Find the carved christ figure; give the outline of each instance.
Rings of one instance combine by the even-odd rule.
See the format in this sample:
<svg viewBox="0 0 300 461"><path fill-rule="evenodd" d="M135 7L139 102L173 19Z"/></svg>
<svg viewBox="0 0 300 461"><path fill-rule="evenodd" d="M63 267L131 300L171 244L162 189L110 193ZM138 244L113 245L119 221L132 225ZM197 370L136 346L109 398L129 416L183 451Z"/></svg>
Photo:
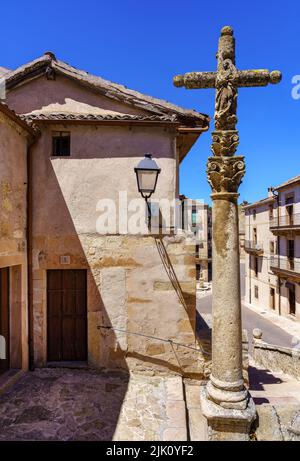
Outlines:
<svg viewBox="0 0 300 461"><path fill-rule="evenodd" d="M217 86L215 105L215 125L216 129L234 129L237 121L236 113L237 107L237 80L238 76L236 68L230 59L227 59L222 62L222 69L218 73L216 81L216 88Z"/></svg>

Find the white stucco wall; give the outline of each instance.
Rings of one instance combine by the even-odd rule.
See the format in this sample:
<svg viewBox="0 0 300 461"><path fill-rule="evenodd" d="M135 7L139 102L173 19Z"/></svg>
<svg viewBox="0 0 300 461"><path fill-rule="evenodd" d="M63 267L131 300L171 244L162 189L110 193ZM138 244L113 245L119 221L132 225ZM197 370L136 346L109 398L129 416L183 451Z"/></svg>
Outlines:
<svg viewBox="0 0 300 461"><path fill-rule="evenodd" d="M251 256L252 260L252 270L249 266L250 262L250 257L249 252L246 256L246 301L250 303L249 290L251 286L251 304L260 308L270 308L270 287L275 288L276 296L276 312L281 315L290 316L289 295L289 291L285 283L291 283L295 286L296 304L296 319L300 320L300 288L295 277L280 276L280 282L276 275L270 270L270 265L269 261L272 256L270 253L270 241L274 241L276 246L276 242L278 238L277 248L279 257L285 262L288 255L288 239L294 240L294 257L295 272L299 272L300 262L300 236L297 231L289 229L289 231L276 233L271 232L269 228L269 203L257 203L246 209L246 240L253 240L253 228L256 227L257 231L257 241L262 243L264 251L263 255L258 257L259 263L259 268L258 277L255 277L254 270L254 256ZM298 216L300 213L300 185L295 184L284 188L278 191L278 207L277 205L277 199L274 203L273 217L283 220L282 223L289 222L283 218L287 215L286 204L287 197L293 195L294 199L293 204L293 212L295 223L299 223ZM259 297L257 300L254 295L254 285L258 286L259 293ZM254 219L253 210L256 210L256 219ZM279 282L280 284L280 300L279 297Z"/></svg>

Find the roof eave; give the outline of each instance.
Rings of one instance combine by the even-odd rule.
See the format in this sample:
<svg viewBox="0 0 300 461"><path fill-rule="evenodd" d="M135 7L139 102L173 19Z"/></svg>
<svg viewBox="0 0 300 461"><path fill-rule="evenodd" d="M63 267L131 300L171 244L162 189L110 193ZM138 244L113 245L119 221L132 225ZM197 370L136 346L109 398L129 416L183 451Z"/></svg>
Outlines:
<svg viewBox="0 0 300 461"><path fill-rule="evenodd" d="M177 146L179 150L179 163L181 163L184 159L190 150L199 138L201 134L208 131L209 125L202 127L187 127L182 125L177 128Z"/></svg>
<svg viewBox="0 0 300 461"><path fill-rule="evenodd" d="M38 136L39 132L39 131L35 124L28 122L20 117L4 103L0 103L0 111L4 114L17 125L25 131L30 138L34 139Z"/></svg>
<svg viewBox="0 0 300 461"><path fill-rule="evenodd" d="M259 201L255 202L245 205L243 205L244 210L259 206L263 206L263 205L276 200L276 196L272 196L274 197L266 197L266 198Z"/></svg>
<svg viewBox="0 0 300 461"><path fill-rule="evenodd" d="M57 73L71 79L81 85L87 87L98 94L101 94L111 99L120 101L124 103L155 114L176 114L181 123L187 126L196 126L205 127L209 125L210 119L208 115L191 110L185 109L162 100L148 96L133 90L130 90L123 86L78 70L61 61L56 60L48 53L41 57L22 66L6 75L6 88L8 92L26 83L43 75L48 65ZM95 82L97 78L100 82Z"/></svg>
<svg viewBox="0 0 300 461"><path fill-rule="evenodd" d="M274 188L275 191L280 191L287 188L294 186L300 183L300 178L298 179L293 181L289 183L280 185Z"/></svg>

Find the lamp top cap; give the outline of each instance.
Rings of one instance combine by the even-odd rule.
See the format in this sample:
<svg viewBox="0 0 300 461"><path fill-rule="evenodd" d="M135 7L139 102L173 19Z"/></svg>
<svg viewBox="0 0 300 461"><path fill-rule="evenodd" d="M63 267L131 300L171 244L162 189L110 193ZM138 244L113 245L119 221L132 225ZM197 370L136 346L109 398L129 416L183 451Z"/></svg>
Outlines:
<svg viewBox="0 0 300 461"><path fill-rule="evenodd" d="M221 30L221 36L230 35L228 36L233 36L233 28L230 26L224 26Z"/></svg>
<svg viewBox="0 0 300 461"><path fill-rule="evenodd" d="M151 170L156 170L160 172L160 169L156 162L152 159L152 154L147 153L144 158L138 164L136 168L136 169Z"/></svg>

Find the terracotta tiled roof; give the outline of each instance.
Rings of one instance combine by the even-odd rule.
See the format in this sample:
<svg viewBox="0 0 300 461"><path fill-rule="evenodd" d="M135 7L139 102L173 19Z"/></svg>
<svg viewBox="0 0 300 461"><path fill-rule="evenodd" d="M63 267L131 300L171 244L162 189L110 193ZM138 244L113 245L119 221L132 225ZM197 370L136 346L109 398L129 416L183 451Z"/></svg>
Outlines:
<svg viewBox="0 0 300 461"><path fill-rule="evenodd" d="M184 124L207 127L209 123L209 117L206 115L193 110L186 109L170 103L161 99L158 99L127 88L123 85L117 84L73 67L60 60L57 60L53 53L47 51L43 56L28 63L5 75L7 92L29 79L45 74L47 68L54 71L55 73L60 74L77 81L81 85L88 87L107 97L149 112L154 115L163 115L176 116L178 120Z"/></svg>
<svg viewBox="0 0 300 461"><path fill-rule="evenodd" d="M0 77L4 76L3 75L8 73L9 71L10 73L10 69L8 69L4 67L0 66Z"/></svg>
<svg viewBox="0 0 300 461"><path fill-rule="evenodd" d="M13 110L8 107L8 105L1 101L0 102L0 111L3 113L17 124L31 135L36 136L39 132L39 130L37 126L31 121L24 120L24 118L16 114Z"/></svg>
<svg viewBox="0 0 300 461"><path fill-rule="evenodd" d="M294 177L279 185L275 187L275 190L278 190L287 186L291 185L295 183L300 182L300 175L298 175Z"/></svg>
<svg viewBox="0 0 300 461"><path fill-rule="evenodd" d="M262 205L272 202L276 199L276 196L270 196L272 197L267 197L258 201L252 203L246 204L248 205L243 205L243 208L246 209L251 208Z"/></svg>

